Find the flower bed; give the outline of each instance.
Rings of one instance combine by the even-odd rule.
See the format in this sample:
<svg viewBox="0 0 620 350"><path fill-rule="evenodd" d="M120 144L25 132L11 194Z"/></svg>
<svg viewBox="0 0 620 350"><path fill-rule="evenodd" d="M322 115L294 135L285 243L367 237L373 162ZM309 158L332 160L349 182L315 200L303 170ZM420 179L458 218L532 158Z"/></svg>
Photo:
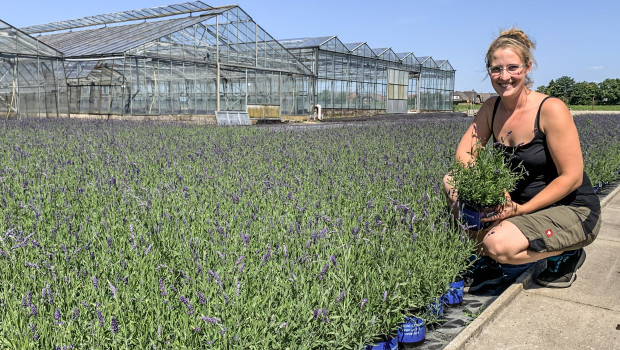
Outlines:
<svg viewBox="0 0 620 350"><path fill-rule="evenodd" d="M456 142L467 126L467 119L451 121L410 121L310 128L234 128L169 124L59 120L5 121L0 138L0 213L4 219L0 224L0 340L8 348L102 347L145 348L317 348L338 347L359 349L383 334L394 333L411 309L422 308L443 294L456 274L463 269L472 245L451 221L439 185L452 158Z"/></svg>
<svg viewBox="0 0 620 350"><path fill-rule="evenodd" d="M596 189L600 190L602 187L620 177L620 114L582 114L574 117L581 139L581 143L584 160L584 167L592 182Z"/></svg>

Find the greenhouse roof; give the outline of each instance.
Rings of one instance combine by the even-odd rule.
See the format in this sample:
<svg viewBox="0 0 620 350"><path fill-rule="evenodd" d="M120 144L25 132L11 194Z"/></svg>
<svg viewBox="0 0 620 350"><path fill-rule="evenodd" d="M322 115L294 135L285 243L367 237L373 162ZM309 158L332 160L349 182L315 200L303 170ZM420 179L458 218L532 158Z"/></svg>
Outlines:
<svg viewBox="0 0 620 350"><path fill-rule="evenodd" d="M447 71L454 71L453 67L451 65L448 61L449 60L437 60L436 62L440 69Z"/></svg>
<svg viewBox="0 0 620 350"><path fill-rule="evenodd" d="M191 17L176 19L115 26L45 35L40 36L39 39L49 45L56 48L70 57L90 56L113 55L121 54L128 50L157 39L171 33L205 20L204 16L198 17Z"/></svg>
<svg viewBox="0 0 620 350"><path fill-rule="evenodd" d="M87 27L92 26L131 21L143 20L177 15L208 10L214 8L200 1L195 1L178 4L137 10L126 11L114 13L91 16L81 18L31 26L22 28L23 31L30 34L35 33L40 33Z"/></svg>
<svg viewBox="0 0 620 350"><path fill-rule="evenodd" d="M387 48L372 48L373 51L379 56L385 52L386 51L390 49L389 47Z"/></svg>
<svg viewBox="0 0 620 350"><path fill-rule="evenodd" d="M346 43L344 44L346 48L350 50L350 51L354 51L356 49L360 46L366 43L364 42L359 42L355 43Z"/></svg>
<svg viewBox="0 0 620 350"><path fill-rule="evenodd" d="M0 53L38 56L38 55L54 57L61 57L63 54L44 43L5 22L0 20Z"/></svg>
<svg viewBox="0 0 620 350"><path fill-rule="evenodd" d="M281 45L288 49L305 48L313 48L321 46L322 44L331 39L335 36L324 36L322 37L313 37L299 38L279 40L278 41Z"/></svg>
<svg viewBox="0 0 620 350"><path fill-rule="evenodd" d="M438 66L431 56L420 56L422 57L418 57L418 61L421 63L423 67L428 68L432 68L436 69L439 68Z"/></svg>

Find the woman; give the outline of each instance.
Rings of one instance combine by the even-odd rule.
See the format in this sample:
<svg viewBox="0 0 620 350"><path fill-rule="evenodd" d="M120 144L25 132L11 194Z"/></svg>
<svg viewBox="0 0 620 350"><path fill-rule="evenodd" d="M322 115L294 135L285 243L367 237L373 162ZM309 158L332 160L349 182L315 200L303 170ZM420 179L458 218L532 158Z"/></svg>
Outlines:
<svg viewBox="0 0 620 350"><path fill-rule="evenodd" d="M566 105L560 100L532 90L529 77L534 61L532 53L535 45L522 30L514 28L503 32L491 43L486 56L486 65L493 88L499 96L486 101L463 136L456 150L456 158L466 164L472 157L470 151L477 142L485 144L491 139L504 149L507 157L514 152L513 164L522 163L526 171L525 178L518 183L516 189L507 195L507 203L496 209L496 213L487 220L493 223L489 229L473 232L472 236L480 242L480 253L483 257L474 266L469 275L470 291L501 282L504 276L498 264L521 264L547 259L547 268L536 277L537 283L549 287L569 287L576 278L576 270L583 264L585 257L584 247L593 241L598 233L600 222L600 203L583 168L583 161L577 129ZM445 176L444 189L450 201L454 204L459 199Z"/></svg>

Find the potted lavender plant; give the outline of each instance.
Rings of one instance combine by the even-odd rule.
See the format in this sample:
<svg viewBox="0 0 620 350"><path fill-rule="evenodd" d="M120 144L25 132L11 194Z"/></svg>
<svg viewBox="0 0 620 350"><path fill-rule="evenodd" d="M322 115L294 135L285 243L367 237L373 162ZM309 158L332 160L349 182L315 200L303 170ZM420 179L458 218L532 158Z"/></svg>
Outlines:
<svg viewBox="0 0 620 350"><path fill-rule="evenodd" d="M515 169L511 169L509 161L504 155L504 150L501 144L488 143L484 146L479 142L474 145L469 153L476 156L466 164L456 160L449 166L449 173L451 177L449 184L454 186L458 195L460 216L470 228L481 229L487 226L479 220L485 217L491 216L497 206L505 203L507 199L505 194L515 189L517 182L523 178L524 168L519 164Z"/></svg>

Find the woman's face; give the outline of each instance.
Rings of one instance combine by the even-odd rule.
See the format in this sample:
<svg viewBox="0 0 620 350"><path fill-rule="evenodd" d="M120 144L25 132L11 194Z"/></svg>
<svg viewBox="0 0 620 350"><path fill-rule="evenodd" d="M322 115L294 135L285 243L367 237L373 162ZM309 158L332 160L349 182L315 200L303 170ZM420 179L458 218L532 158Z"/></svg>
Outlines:
<svg viewBox="0 0 620 350"><path fill-rule="evenodd" d="M489 73L493 88L501 97L518 96L525 88L526 75L530 72L530 67L525 65L521 58L516 52L509 48L499 48L493 54L490 64Z"/></svg>

